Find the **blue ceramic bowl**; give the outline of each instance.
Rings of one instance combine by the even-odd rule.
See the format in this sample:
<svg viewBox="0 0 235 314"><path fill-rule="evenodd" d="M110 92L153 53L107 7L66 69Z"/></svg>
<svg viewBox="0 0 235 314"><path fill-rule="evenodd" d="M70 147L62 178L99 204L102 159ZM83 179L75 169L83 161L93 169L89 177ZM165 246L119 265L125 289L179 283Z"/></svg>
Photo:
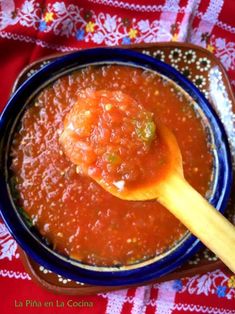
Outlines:
<svg viewBox="0 0 235 314"><path fill-rule="evenodd" d="M195 100L210 133L210 139L213 143L214 169L213 182L209 200L219 211L223 212L227 203L231 186L232 174L231 162L228 144L223 126L208 102L194 85L172 67L151 57L129 50L110 48L97 48L73 53L59 58L49 64L28 79L12 96L0 118L0 185L1 189L0 200L0 205L2 216L9 230L18 243L29 256L44 267L65 277L81 282L93 285L107 285L117 286L143 283L161 276L172 271L181 265L201 247L200 241L189 233L170 250L159 257L127 267L111 267L102 268L85 265L72 259L58 254L46 245L34 229L29 228L17 210L13 202L10 189L8 168L9 164L9 152L13 134L26 106L40 90L59 77L77 69L92 64L120 63L152 70L164 75L175 82Z"/></svg>

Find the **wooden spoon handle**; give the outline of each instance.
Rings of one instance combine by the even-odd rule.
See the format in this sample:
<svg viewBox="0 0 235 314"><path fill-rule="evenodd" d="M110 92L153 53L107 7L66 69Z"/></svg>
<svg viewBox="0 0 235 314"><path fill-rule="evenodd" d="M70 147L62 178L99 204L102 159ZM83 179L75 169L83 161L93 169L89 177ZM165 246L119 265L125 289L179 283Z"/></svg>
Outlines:
<svg viewBox="0 0 235 314"><path fill-rule="evenodd" d="M158 201L167 208L196 236L212 251L235 273L235 227L220 213L213 207L196 191L189 185L185 179L176 173L173 173L161 186L161 197L158 198Z"/></svg>

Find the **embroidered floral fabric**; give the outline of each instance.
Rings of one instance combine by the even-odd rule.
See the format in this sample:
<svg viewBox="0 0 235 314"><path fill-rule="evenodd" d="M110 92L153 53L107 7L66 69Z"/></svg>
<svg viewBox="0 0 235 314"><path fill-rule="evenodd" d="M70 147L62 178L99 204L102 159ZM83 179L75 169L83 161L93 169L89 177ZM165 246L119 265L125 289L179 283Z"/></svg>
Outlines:
<svg viewBox="0 0 235 314"><path fill-rule="evenodd" d="M43 56L58 52L68 52L87 47L105 45L112 46L121 44L126 45L137 43L150 43L164 41L182 41L189 42L202 46L215 54L222 62L230 77L232 84L235 88L235 23L234 18L235 2L227 0L130 0L126 1L108 0L53 1L27 0L0 0L0 110L4 107L15 79L19 73L25 66ZM110 314L121 313L199 313L230 314L235 313L235 278L220 270L205 274L149 286L100 294L96 296L80 297L55 296L37 286L25 272L20 262L16 243L9 233L4 223L0 221L0 286L2 298L1 303L3 313L9 313L19 312L15 305L20 300L54 301L83 300L93 302L93 307L66 308L71 312L88 313L106 313ZM30 311L34 313L52 313L50 308L31 307ZM66 279L58 276L58 281L66 283ZM27 312L30 308L24 307L21 312Z"/></svg>

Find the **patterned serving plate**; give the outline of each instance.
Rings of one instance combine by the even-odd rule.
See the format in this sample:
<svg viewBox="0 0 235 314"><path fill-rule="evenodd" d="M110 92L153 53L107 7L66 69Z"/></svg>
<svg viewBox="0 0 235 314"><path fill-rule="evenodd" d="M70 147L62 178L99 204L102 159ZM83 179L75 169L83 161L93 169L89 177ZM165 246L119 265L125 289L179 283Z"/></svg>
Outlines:
<svg viewBox="0 0 235 314"><path fill-rule="evenodd" d="M162 43L143 45L124 46L124 48L134 49L141 52L159 59L173 66L187 77L203 92L217 112L225 127L229 140L233 161L233 169L235 166L235 129L234 125L235 121L235 101L232 89L225 71L219 60L212 54L208 51L200 47L189 44L170 42L172 43ZM46 269L32 260L22 251L20 251L22 260L31 277L47 289L58 293L69 294L88 294L114 290L118 289L118 287L102 287L86 285L80 282L76 282L62 277ZM160 278L156 281L162 281L180 278L225 267L221 261L211 252L207 248L203 249L179 269L170 274ZM24 69L18 77L14 85L13 92L29 77L34 73L59 55L54 55L35 62ZM235 223L235 215L234 200L231 198L225 214L234 225ZM235 185L233 189L235 192Z"/></svg>

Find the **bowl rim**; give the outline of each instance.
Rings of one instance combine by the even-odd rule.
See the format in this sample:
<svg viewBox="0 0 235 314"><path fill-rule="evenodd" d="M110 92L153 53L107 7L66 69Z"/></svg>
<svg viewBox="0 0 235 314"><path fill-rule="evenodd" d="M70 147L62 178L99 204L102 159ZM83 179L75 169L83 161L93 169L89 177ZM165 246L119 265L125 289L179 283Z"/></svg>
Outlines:
<svg viewBox="0 0 235 314"><path fill-rule="evenodd" d="M0 185L2 188L2 192L0 196L0 207L2 217L12 235L23 249L28 254L38 263L51 270L63 276L77 281L95 285L115 285L119 286L139 283L148 281L161 276L172 271L179 266L197 251L202 245L200 241L195 237L191 235L174 251L168 256L151 264L136 269L109 271L102 272L86 269L71 264L71 259L63 260L56 254L45 249L40 242L32 238L28 229L17 214L12 203L9 193L7 178L4 172L7 167L7 160L9 144L11 136L8 136L15 127L16 121L13 117L15 113L18 113L18 118L25 106L20 110L16 103L26 103L32 91L58 76L62 75L62 71L69 70L74 67L83 66L93 63L101 62L122 62L136 66L140 66L157 72L164 75L175 82L188 93L198 104L208 119L211 127L215 135L215 142L220 170L217 180L218 189L215 192L210 201L219 211L223 212L225 208L230 192L232 179L232 165L228 142L224 128L214 110L201 92L186 78L179 72L169 65L163 62L141 53L131 50L119 48L93 48L68 54L58 58L42 68L23 83L15 92L10 99L3 111L0 117L0 149L1 153L0 160Z"/></svg>

